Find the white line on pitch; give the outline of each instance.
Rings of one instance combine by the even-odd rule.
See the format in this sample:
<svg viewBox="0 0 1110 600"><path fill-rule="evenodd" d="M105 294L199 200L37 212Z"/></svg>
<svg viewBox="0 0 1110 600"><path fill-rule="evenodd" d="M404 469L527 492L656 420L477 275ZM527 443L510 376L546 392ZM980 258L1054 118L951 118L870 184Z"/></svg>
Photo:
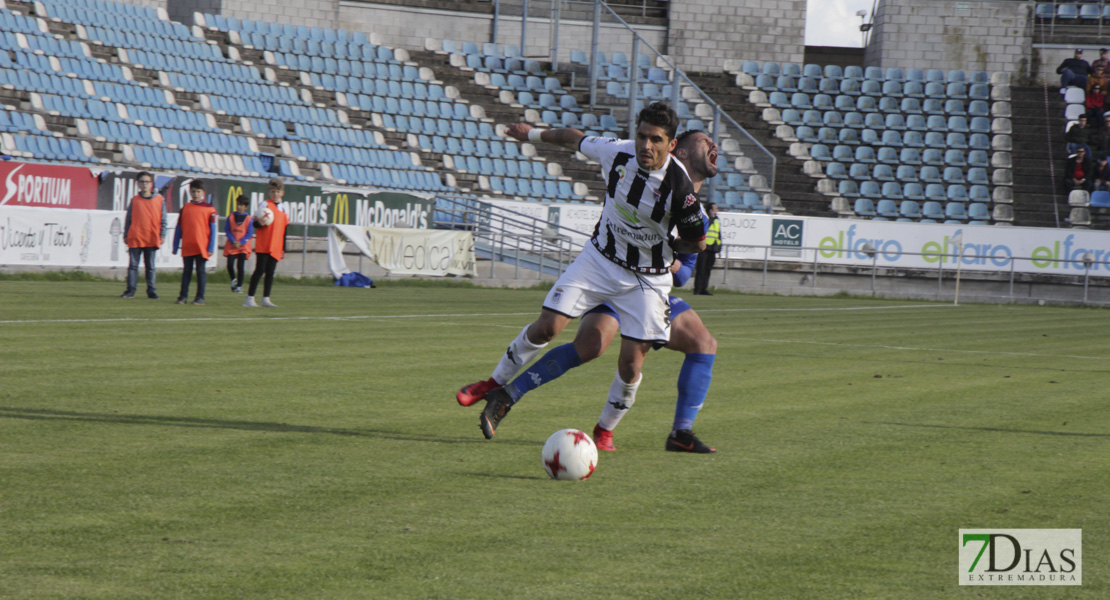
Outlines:
<svg viewBox="0 0 1110 600"><path fill-rule="evenodd" d="M535 316L537 312L496 313L450 313L387 315L318 316L262 317L212 317L170 318L130 318L76 319L0 320L0 324L82 323L145 322L182 322L195 321L202 322L213 321L224 322L247 321L308 321L386 319L436 318L519 316ZM895 309L947 308L953 305L931 305L907 305L843 307L781 308L744 308L700 309L699 312L805 312L886 310Z"/></svg>
<svg viewBox="0 0 1110 600"><path fill-rule="evenodd" d="M825 342L806 340L796 340L753 338L730 336L718 336L733 340L739 340L763 343L773 343L830 346L840 347L921 352L942 352L1009 356L1100 360L1106 360L1106 357L1075 355L1066 355L986 350L972 350L912 347L875 344L857 344L834 342Z"/></svg>

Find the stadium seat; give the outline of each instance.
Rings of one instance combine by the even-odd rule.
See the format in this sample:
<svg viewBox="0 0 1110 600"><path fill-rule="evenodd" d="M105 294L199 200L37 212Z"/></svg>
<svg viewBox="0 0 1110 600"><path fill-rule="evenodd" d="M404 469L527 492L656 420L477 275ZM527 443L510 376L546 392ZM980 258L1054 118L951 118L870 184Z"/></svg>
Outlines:
<svg viewBox="0 0 1110 600"><path fill-rule="evenodd" d="M961 223L967 220L968 216L966 211L966 207L963 203L955 202L945 204L945 222L955 224Z"/></svg>
<svg viewBox="0 0 1110 600"><path fill-rule="evenodd" d="M897 182L889 181L882 184L882 197L894 201L899 201L903 199L902 186Z"/></svg>
<svg viewBox="0 0 1110 600"><path fill-rule="evenodd" d="M874 164L872 171L872 179L882 182L893 182L895 178L893 170L890 165L882 164Z"/></svg>
<svg viewBox="0 0 1110 600"><path fill-rule="evenodd" d="M858 216L873 217L877 214L875 210L874 202L869 198L857 198L854 202L854 211ZM843 182L847 184L852 182Z"/></svg>
<svg viewBox="0 0 1110 600"><path fill-rule="evenodd" d="M908 182L903 185L903 196L908 199L920 202L925 200L925 193L922 184L918 182Z"/></svg>
<svg viewBox="0 0 1110 600"><path fill-rule="evenodd" d="M890 218L899 218L899 213L898 206L895 200L883 198L877 202L875 208L875 213L879 216Z"/></svg>
<svg viewBox="0 0 1110 600"><path fill-rule="evenodd" d="M945 215L943 206L940 202L931 200L924 202L921 207L922 211L921 213L923 220L928 220L928 222L936 222L944 219Z"/></svg>
<svg viewBox="0 0 1110 600"><path fill-rule="evenodd" d="M902 217L913 220L920 219L922 215L920 206L916 200L904 200L900 203L899 212Z"/></svg>
<svg viewBox="0 0 1110 600"><path fill-rule="evenodd" d="M948 186L946 190L946 194L948 202L968 202L968 194L967 189L964 185L954 184Z"/></svg>
<svg viewBox="0 0 1110 600"><path fill-rule="evenodd" d="M925 186L925 198L930 201L943 202L947 200L947 194L943 185L939 183L930 183Z"/></svg>
<svg viewBox="0 0 1110 600"><path fill-rule="evenodd" d="M1097 208L1110 208L1110 192L1100 190L1091 193L1090 198L1090 206Z"/></svg>

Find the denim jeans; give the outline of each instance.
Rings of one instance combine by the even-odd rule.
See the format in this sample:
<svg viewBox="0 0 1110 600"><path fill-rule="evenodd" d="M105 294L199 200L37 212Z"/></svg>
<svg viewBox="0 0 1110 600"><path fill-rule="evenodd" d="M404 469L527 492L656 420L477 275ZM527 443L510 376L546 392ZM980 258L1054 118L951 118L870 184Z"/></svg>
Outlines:
<svg viewBox="0 0 1110 600"><path fill-rule="evenodd" d="M155 293L155 262L157 247L145 247L143 248L128 248L129 264L127 274L126 288L127 292L132 294L136 291L138 279L138 267L141 258L145 265L145 276L148 295Z"/></svg>
<svg viewBox="0 0 1110 600"><path fill-rule="evenodd" d="M206 259L201 254L183 257L184 267L180 292L178 298L187 300L189 287L191 282L192 272L195 268L197 276L197 292L194 300L204 300L206 289Z"/></svg>

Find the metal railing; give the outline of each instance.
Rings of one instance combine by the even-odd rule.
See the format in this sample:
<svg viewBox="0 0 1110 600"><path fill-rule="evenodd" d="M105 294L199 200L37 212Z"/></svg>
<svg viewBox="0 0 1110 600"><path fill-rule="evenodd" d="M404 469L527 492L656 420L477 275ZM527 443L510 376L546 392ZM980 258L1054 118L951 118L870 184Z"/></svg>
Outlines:
<svg viewBox="0 0 1110 600"><path fill-rule="evenodd" d="M936 294L943 294L945 279L955 280L954 302L958 303L960 280L997 281L999 277L1005 278L1009 286L1005 298L1016 299L1015 291L1018 275L1049 275L1030 269L1017 269L1018 263L1028 263L1031 267L1045 258L1008 256L1009 271L963 269L963 261L968 256L960 252L909 252L897 250L881 251L864 247L854 253L866 255L867 261L855 263L836 261L821 262L821 252L829 249L821 247L791 247L800 253L813 251L813 261L792 261L781 258L772 258L771 251L781 249L763 245L741 244L724 244L720 262L724 284L728 283L730 270L740 270L729 262L760 262L762 272L760 286L766 288L771 264L807 264L803 287L816 288L822 266L827 274L832 274L834 269L864 268L870 271L870 293L875 294L877 290L876 284L880 270L903 272L909 271L934 272L937 283ZM1054 262L1084 267L1082 275L1065 275L1051 274L1060 279L1052 284L1082 286L1082 303L1087 304L1092 270L1110 271L1110 260L1094 260L1093 256L1089 254L1077 259L1053 258ZM879 263L880 255L928 257L935 260L937 265L934 270L927 267L884 264ZM737 249L750 256L734 257L730 253ZM762 252L762 257L750 257L751 251ZM946 265L950 260L957 262L956 266ZM793 268L789 271L796 274L803 271Z"/></svg>
<svg viewBox="0 0 1110 600"><path fill-rule="evenodd" d="M550 223L546 220L479 200L442 196L436 198L435 226L439 228L472 231L479 254L490 259L490 278L494 277L496 262L514 264L514 278L519 278L519 268L535 269L537 280L544 275L559 275L583 247L581 240L588 239L589 234Z"/></svg>
<svg viewBox="0 0 1110 600"><path fill-rule="evenodd" d="M705 130L719 146L719 155L734 163L758 192L774 192L776 183L777 158L723 110L717 102L698 86L662 52L653 46L609 4L601 0L557 0L538 3L548 5L547 11L529 9L530 2L523 0L519 3L494 1L493 33L492 40L497 41L500 16L510 6L520 11L521 24L520 47L523 51L528 44L528 20L545 18L550 24L551 45L550 59L553 70L559 71L559 28L564 6L592 7L592 30L588 72L589 106L591 110L608 109L613 116L619 116L629 132L633 132L636 115L647 100L639 95L646 85L659 85L661 93L650 99L666 99L678 112L684 123L680 129L696 128ZM630 36L627 90L618 97L609 95L602 80L598 56L603 24L622 28ZM640 67L659 67L667 79L648 82L640 82ZM712 197L719 183L713 178L706 185L706 197ZM640 0L640 13L647 16L649 8L647 1ZM631 2L622 2L621 7L626 10ZM602 99L615 103L605 104Z"/></svg>

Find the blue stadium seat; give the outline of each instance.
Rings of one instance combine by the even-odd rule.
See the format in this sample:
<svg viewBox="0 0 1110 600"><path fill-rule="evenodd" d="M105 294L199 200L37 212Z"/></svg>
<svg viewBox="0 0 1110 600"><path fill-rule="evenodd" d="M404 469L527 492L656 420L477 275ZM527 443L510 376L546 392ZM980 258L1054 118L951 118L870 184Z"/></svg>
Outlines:
<svg viewBox="0 0 1110 600"><path fill-rule="evenodd" d="M859 196L859 192L857 182L850 180L844 180L839 182L838 187L838 191L839 195L848 198L854 198Z"/></svg>
<svg viewBox="0 0 1110 600"><path fill-rule="evenodd" d="M951 166L962 167L968 165L963 151L955 148L951 148L944 151L944 155L943 164Z"/></svg>
<svg viewBox="0 0 1110 600"><path fill-rule="evenodd" d="M968 202L990 203L992 200L989 188L985 185L971 185L968 189Z"/></svg>
<svg viewBox="0 0 1110 600"><path fill-rule="evenodd" d="M876 214L874 203L872 199L868 198L857 198L854 203L854 212L859 216L874 217ZM842 186L846 183L850 183L854 185L854 182L842 182Z"/></svg>
<svg viewBox="0 0 1110 600"><path fill-rule="evenodd" d="M987 204L976 202L968 205L967 217L976 221L986 221L990 220L990 210Z"/></svg>
<svg viewBox="0 0 1110 600"><path fill-rule="evenodd" d="M876 160L874 148L867 146L858 146L855 151L855 162L866 164L875 164Z"/></svg>
<svg viewBox="0 0 1110 600"><path fill-rule="evenodd" d="M949 166L944 168L943 177L944 182L951 184L956 183L962 184L967 181L963 171L960 167Z"/></svg>
<svg viewBox="0 0 1110 600"><path fill-rule="evenodd" d="M876 203L875 211L878 216L889 218L895 218L899 217L899 213L898 206L895 200L901 200L901 193L899 189L897 198L889 198L885 197ZM897 187L898 183L893 183L892 185Z"/></svg>
<svg viewBox="0 0 1110 600"><path fill-rule="evenodd" d="M845 165L839 162L831 162L826 165L825 173L827 177L834 179L848 179L848 174Z"/></svg>
<svg viewBox="0 0 1110 600"><path fill-rule="evenodd" d="M896 179L902 182L913 182L918 181L917 171L913 165L899 165L895 175Z"/></svg>
<svg viewBox="0 0 1110 600"><path fill-rule="evenodd" d="M938 184L943 181L937 167L930 165L923 165L919 171L919 177L922 182L926 184Z"/></svg>
<svg viewBox="0 0 1110 600"><path fill-rule="evenodd" d="M950 202L968 202L968 192L966 186L959 184L952 184L947 187L946 192L947 200Z"/></svg>
<svg viewBox="0 0 1110 600"><path fill-rule="evenodd" d="M945 205L945 223L958 224L966 221L968 216L966 211L966 207L963 203L957 202L951 202Z"/></svg>
<svg viewBox="0 0 1110 600"><path fill-rule="evenodd" d="M868 165L861 163L851 163L849 167L848 175L851 180L862 181L870 179L870 169Z"/></svg>
<svg viewBox="0 0 1110 600"><path fill-rule="evenodd" d="M924 201L925 196L922 184L919 182L908 182L903 185L903 196L908 199L916 201Z"/></svg>
<svg viewBox="0 0 1110 600"><path fill-rule="evenodd" d="M899 153L896 148L883 146L877 149L876 158L877 162L893 166L897 165L899 161Z"/></svg>
<svg viewBox="0 0 1110 600"><path fill-rule="evenodd" d="M900 162L907 165L917 165L921 164L921 151L917 148L907 147L900 150L899 155ZM913 132L906 132L908 134Z"/></svg>
<svg viewBox="0 0 1110 600"><path fill-rule="evenodd" d="M881 182L894 182L894 174L891 166L886 164L879 163L874 165L872 173L872 179Z"/></svg>
<svg viewBox="0 0 1110 600"><path fill-rule="evenodd" d="M915 220L921 218L922 215L920 206L917 201L908 199L902 201L899 206L899 213L902 219L911 220Z"/></svg>

